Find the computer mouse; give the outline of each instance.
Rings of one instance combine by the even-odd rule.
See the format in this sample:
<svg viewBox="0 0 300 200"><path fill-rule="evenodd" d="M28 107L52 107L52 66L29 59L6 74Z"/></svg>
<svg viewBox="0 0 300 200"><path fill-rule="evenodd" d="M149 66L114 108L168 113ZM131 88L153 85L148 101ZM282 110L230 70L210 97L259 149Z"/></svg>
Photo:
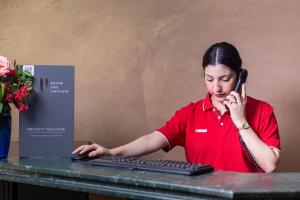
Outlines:
<svg viewBox="0 0 300 200"><path fill-rule="evenodd" d="M78 153L71 156L71 160L76 161L86 161L92 159L92 158L87 155L91 152L85 152L87 153L80 154Z"/></svg>

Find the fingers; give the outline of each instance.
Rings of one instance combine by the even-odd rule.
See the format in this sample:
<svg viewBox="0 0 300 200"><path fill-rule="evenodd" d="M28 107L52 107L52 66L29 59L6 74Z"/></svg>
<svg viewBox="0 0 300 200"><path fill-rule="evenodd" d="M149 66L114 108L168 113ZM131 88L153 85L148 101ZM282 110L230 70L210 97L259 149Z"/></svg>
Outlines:
<svg viewBox="0 0 300 200"><path fill-rule="evenodd" d="M232 91L229 96L233 97L234 99L237 104L241 104L242 102L240 96L237 92L233 91Z"/></svg>
<svg viewBox="0 0 300 200"><path fill-rule="evenodd" d="M242 88L241 95L235 91L231 91L230 94L231 95L229 95L225 98L229 100L229 101L234 103L234 100L230 100L233 98L230 96L234 96L233 97L236 101L238 104L242 104L246 103L247 98L246 95L246 88L245 84L242 84Z"/></svg>
<svg viewBox="0 0 300 200"><path fill-rule="evenodd" d="M229 110L233 109L232 108L232 104L233 103L229 102L226 98L223 103L225 105L226 105Z"/></svg>
<svg viewBox="0 0 300 200"><path fill-rule="evenodd" d="M225 101L227 101L232 104L234 103L238 103L239 98L238 95L233 94L235 93L230 93L227 97L226 95Z"/></svg>
<svg viewBox="0 0 300 200"><path fill-rule="evenodd" d="M232 110L233 108L239 106L237 105L242 105L241 99L239 94L237 92L233 91L230 93L231 94L227 96L223 103L227 106L229 110Z"/></svg>
<svg viewBox="0 0 300 200"><path fill-rule="evenodd" d="M244 83L242 86L242 90L241 97L244 103L245 101L246 103L247 98L246 97L246 87Z"/></svg>
<svg viewBox="0 0 300 200"><path fill-rule="evenodd" d="M72 152L72 154L78 154L76 153L83 154L87 152L90 152L89 155L91 157L98 155L101 155L103 151L104 148L97 144L93 144L89 145L83 145L79 147Z"/></svg>
<svg viewBox="0 0 300 200"><path fill-rule="evenodd" d="M90 152L89 156L92 157L105 154L106 153L105 148L98 146L100 147L95 150L91 152Z"/></svg>
<svg viewBox="0 0 300 200"><path fill-rule="evenodd" d="M72 154L75 154L79 152L83 149L85 145L81 145L83 146L80 146L73 151Z"/></svg>

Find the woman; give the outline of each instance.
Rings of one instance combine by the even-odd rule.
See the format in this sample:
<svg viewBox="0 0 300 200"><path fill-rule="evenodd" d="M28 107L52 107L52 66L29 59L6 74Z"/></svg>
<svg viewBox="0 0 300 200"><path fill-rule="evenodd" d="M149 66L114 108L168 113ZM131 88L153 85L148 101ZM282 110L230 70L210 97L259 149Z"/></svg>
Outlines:
<svg viewBox="0 0 300 200"><path fill-rule="evenodd" d="M245 172L273 172L276 168L280 154L280 141L277 122L272 107L265 102L257 100L246 95L245 85L243 83L241 95L233 90L236 84L237 78L241 70L242 61L236 48L232 45L228 43L223 42L214 44L208 49L204 55L202 64L204 71L204 77L208 92L207 96L196 103L192 103L178 110L174 115L164 126L150 134L141 137L125 145L112 149L108 149L97 144L85 145L78 147L72 154L82 154L89 152L90 157L106 155L141 156L162 149L169 152L175 145L180 145L184 147L187 161L193 163L200 163L209 164L220 170L227 170Z"/></svg>

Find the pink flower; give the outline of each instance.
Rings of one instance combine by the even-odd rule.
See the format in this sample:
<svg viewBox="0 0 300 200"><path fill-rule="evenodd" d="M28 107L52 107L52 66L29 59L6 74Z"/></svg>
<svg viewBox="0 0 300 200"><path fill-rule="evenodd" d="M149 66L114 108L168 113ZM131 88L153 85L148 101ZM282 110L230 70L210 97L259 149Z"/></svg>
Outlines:
<svg viewBox="0 0 300 200"><path fill-rule="evenodd" d="M24 112L28 110L28 105L23 103L21 105L20 103L19 110L20 112Z"/></svg>
<svg viewBox="0 0 300 200"><path fill-rule="evenodd" d="M16 74L16 70L12 69L8 72L7 76L15 76Z"/></svg>
<svg viewBox="0 0 300 200"><path fill-rule="evenodd" d="M11 70L12 70L11 67L11 63L6 57L2 56L0 56L0 77L5 77L10 74Z"/></svg>
<svg viewBox="0 0 300 200"><path fill-rule="evenodd" d="M11 93L12 88L11 87L9 82L5 82L5 89L6 93Z"/></svg>
<svg viewBox="0 0 300 200"><path fill-rule="evenodd" d="M21 100L26 99L29 93L27 85L25 85L20 88L20 89L16 91L14 99L16 102L20 102Z"/></svg>
<svg viewBox="0 0 300 200"><path fill-rule="evenodd" d="M12 103L14 97L13 94L7 94L5 98L5 101L8 103Z"/></svg>

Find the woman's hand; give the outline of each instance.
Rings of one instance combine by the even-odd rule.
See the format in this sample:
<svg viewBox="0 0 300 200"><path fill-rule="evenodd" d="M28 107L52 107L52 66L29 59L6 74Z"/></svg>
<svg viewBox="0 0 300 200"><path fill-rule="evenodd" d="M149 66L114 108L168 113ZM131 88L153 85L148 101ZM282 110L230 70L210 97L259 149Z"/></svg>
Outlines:
<svg viewBox="0 0 300 200"><path fill-rule="evenodd" d="M115 148L109 149L95 143L90 145L83 145L79 147L73 151L73 154L85 154L83 153L89 152L89 157L94 157L102 155L133 156L140 156L148 154L154 152L163 148L169 145L165 138L165 136L161 133L157 131L154 131L154 132L143 136L129 143Z"/></svg>
<svg viewBox="0 0 300 200"><path fill-rule="evenodd" d="M241 127L243 123L247 122L246 119L246 93L245 84L243 84L242 87L242 92L240 96L236 91L231 91L230 95L227 96L224 102L224 104L228 107L230 111L230 115L232 120L236 127Z"/></svg>
<svg viewBox="0 0 300 200"><path fill-rule="evenodd" d="M102 155L112 155L110 150L98 144L94 143L95 144L91 144L83 145L79 147L72 152L72 154L83 154L87 152L89 152L89 157L96 157Z"/></svg>

